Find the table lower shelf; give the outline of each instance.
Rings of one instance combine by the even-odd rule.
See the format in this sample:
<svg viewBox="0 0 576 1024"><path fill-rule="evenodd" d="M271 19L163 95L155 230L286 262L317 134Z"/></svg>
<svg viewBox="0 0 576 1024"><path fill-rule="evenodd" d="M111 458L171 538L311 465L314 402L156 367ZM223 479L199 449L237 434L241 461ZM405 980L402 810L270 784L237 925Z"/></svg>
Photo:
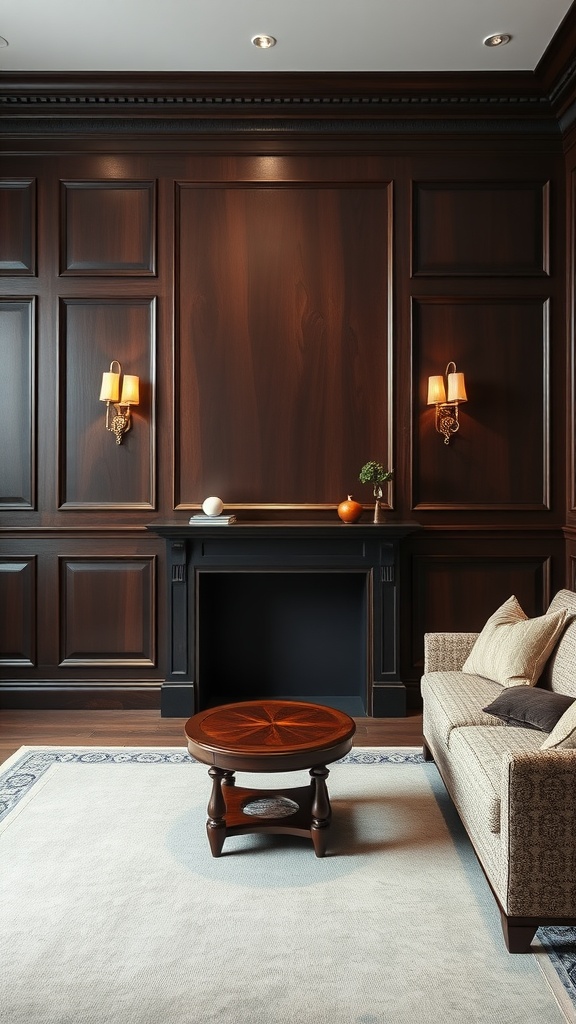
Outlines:
<svg viewBox="0 0 576 1024"><path fill-rule="evenodd" d="M225 838L231 836L258 833L282 834L301 836L312 840L316 857L325 856L331 812L325 781L327 768L311 770L320 774L313 775L310 784L304 787L281 789L249 789L237 786L230 775L215 776L216 769L210 769L214 782L214 788L208 810L207 833L213 857L220 856ZM218 791L222 794L223 804L219 803Z"/></svg>

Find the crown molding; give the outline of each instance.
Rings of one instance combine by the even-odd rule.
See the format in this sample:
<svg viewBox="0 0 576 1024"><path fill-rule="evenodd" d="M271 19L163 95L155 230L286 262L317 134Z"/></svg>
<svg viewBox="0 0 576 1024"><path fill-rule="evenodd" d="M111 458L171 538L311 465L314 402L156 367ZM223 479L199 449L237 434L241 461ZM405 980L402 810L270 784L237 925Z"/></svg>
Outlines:
<svg viewBox="0 0 576 1024"><path fill-rule="evenodd" d="M557 30L536 68L534 75L543 93L549 97L553 112L563 133L576 121L576 3L573 3Z"/></svg>
<svg viewBox="0 0 576 1024"><path fill-rule="evenodd" d="M43 74L0 73L0 112L2 117L35 118L57 117L156 118L271 118L360 118L421 116L427 119L468 117L493 119L502 115L549 119L552 113L549 99L531 72L491 73L383 74L289 73L158 74L105 73Z"/></svg>

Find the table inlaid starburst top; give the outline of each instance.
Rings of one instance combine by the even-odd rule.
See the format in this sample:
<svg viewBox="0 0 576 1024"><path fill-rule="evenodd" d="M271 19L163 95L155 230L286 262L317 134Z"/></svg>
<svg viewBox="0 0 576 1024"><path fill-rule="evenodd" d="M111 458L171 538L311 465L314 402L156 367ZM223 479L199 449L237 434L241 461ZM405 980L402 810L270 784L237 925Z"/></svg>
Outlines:
<svg viewBox="0 0 576 1024"><path fill-rule="evenodd" d="M237 753L267 753L312 750L324 746L328 747L353 735L356 726L349 716L337 709L295 701L265 700L238 703L207 710L195 716L187 725L186 734L205 747Z"/></svg>

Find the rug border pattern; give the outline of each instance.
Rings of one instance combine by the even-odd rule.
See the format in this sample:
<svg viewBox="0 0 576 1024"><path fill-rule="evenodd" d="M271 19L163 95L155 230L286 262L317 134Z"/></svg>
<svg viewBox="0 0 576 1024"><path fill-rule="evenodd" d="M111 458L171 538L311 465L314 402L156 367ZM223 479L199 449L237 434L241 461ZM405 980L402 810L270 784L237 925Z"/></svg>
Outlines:
<svg viewBox="0 0 576 1024"><path fill-rule="evenodd" d="M39 747L22 747L0 767L0 823L10 813L29 790L54 764L72 763L81 764L136 764L141 763L190 764L197 763L185 748L113 747ZM423 763L423 755L415 748L353 748L339 763L354 764Z"/></svg>

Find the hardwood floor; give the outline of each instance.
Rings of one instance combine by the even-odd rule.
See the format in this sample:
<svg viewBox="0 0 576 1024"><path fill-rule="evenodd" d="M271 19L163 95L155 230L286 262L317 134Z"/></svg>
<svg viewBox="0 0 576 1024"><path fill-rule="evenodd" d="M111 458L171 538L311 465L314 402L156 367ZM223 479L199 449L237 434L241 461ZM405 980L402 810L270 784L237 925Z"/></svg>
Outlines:
<svg viewBox="0 0 576 1024"><path fill-rule="evenodd" d="M185 746L183 729L186 719L174 718L161 718L159 710L86 710L19 710L8 709L0 711L0 764L22 746L56 745L69 746L142 746L146 747ZM406 718L356 718L355 746L422 746L422 715L418 712L410 712Z"/></svg>

